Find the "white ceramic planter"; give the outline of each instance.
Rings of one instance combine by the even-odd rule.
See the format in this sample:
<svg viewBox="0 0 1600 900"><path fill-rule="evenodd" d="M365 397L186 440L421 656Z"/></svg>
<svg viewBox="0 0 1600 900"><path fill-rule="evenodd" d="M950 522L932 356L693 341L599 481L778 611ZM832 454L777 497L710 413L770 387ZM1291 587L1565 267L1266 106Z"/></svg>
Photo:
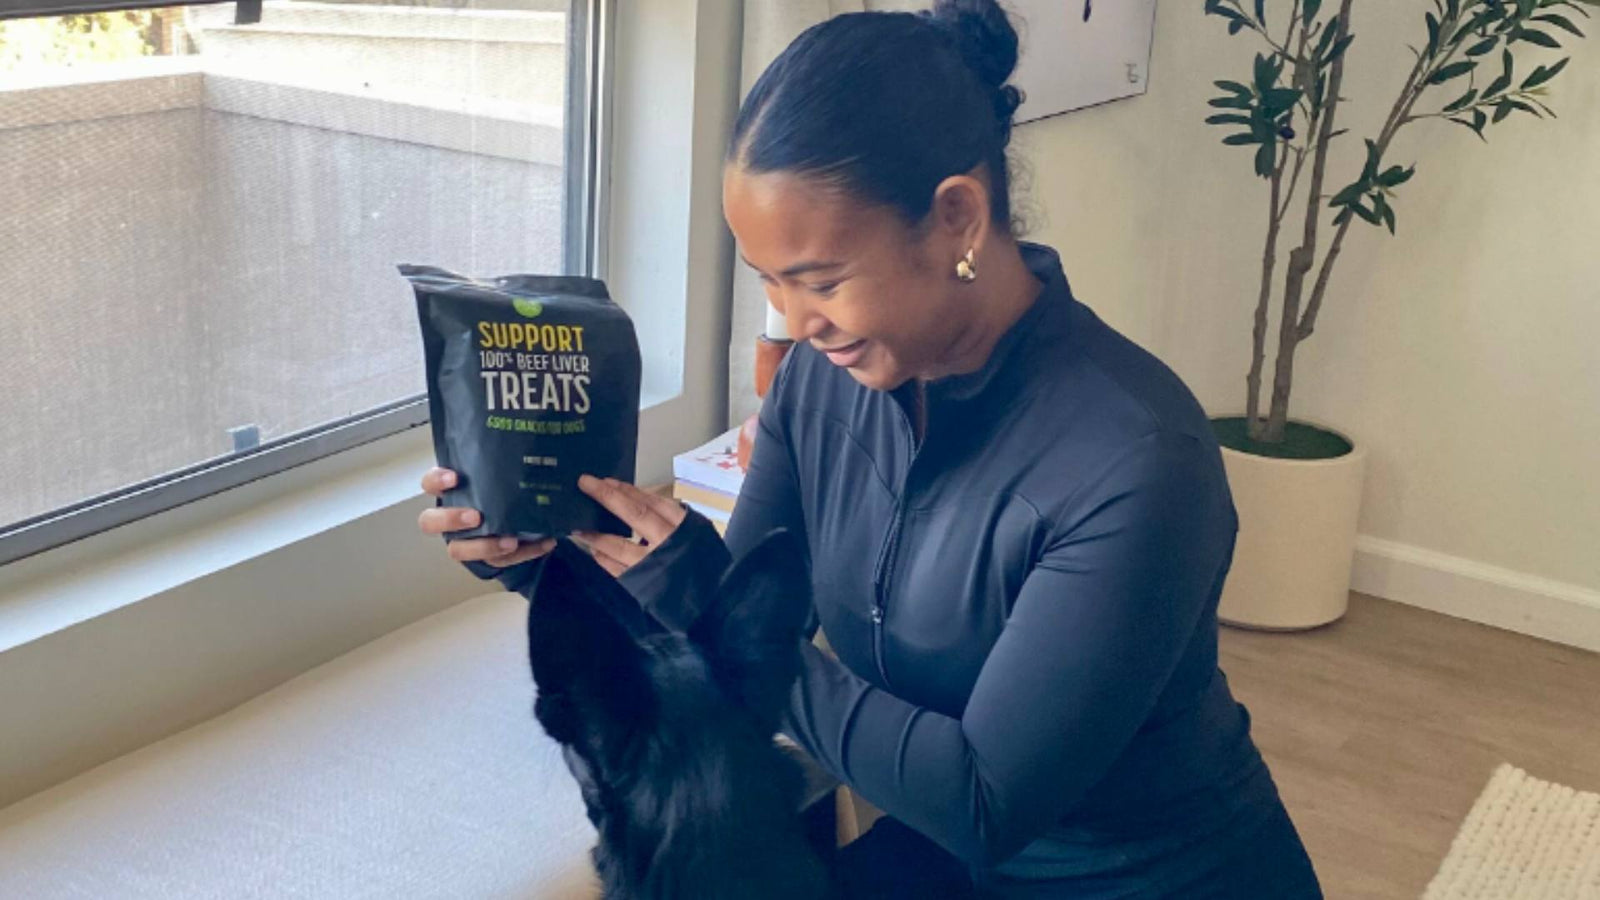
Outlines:
<svg viewBox="0 0 1600 900"><path fill-rule="evenodd" d="M1366 448L1340 432L1315 423L1306 423L1343 436L1355 448L1344 456L1321 460L1293 460L1264 457L1223 448L1222 454L1240 521L1238 544L1217 613L1225 624L1265 630L1304 630L1331 623L1346 614L1365 470Z"/></svg>

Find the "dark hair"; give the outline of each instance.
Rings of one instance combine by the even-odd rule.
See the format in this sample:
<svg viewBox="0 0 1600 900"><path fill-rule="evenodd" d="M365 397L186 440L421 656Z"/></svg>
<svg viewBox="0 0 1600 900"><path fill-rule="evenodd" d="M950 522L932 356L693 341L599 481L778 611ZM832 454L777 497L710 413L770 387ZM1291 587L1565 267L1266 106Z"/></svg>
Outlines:
<svg viewBox="0 0 1600 900"><path fill-rule="evenodd" d="M853 13L830 19L805 31L770 65L747 96L735 127L728 158L753 173L783 171L830 180L859 197L894 208L910 223L921 222L930 211L936 187L946 178L985 165L992 191L994 220L1009 228L1012 218L1006 155L1015 111L1024 99L1020 89L1006 84L1018 62L1018 35L1006 13L995 0L939 0L930 11L918 13Z"/></svg>

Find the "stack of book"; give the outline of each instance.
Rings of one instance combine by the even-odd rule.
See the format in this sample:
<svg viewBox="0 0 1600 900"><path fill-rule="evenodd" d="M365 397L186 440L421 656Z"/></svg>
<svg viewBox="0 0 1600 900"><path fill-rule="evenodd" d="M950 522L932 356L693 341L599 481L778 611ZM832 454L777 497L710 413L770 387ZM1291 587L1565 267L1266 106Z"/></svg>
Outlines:
<svg viewBox="0 0 1600 900"><path fill-rule="evenodd" d="M676 456L673 463L674 479L673 496L710 519L720 532L725 530L742 484L744 472L737 462L738 427L697 448Z"/></svg>

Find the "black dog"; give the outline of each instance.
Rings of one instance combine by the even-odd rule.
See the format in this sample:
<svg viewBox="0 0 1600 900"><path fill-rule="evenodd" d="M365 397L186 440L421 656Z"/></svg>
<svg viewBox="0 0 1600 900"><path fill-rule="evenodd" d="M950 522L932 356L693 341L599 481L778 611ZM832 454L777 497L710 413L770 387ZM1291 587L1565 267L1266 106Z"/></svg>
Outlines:
<svg viewBox="0 0 1600 900"><path fill-rule="evenodd" d="M833 895L826 869L806 839L798 808L803 779L795 765L773 742L779 714L798 673L803 629L809 609L809 578L797 540L777 532L731 568L710 607L684 635L669 631L651 618L617 582L580 549L563 540L546 560L531 602L528 626L531 665L538 690L534 713L549 735L560 743L599 835L593 857L607 900L751 900L817 900Z"/></svg>

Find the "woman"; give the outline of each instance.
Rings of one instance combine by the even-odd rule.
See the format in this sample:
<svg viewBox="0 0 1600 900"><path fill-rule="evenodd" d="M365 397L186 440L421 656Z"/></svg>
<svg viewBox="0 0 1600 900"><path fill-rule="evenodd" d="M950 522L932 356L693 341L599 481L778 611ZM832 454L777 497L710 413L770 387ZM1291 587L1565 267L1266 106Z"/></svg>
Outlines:
<svg viewBox="0 0 1600 900"><path fill-rule="evenodd" d="M807 536L818 619L839 659L809 648L784 729L817 760L889 815L842 854L841 869L862 895L953 896L969 878L982 895L1008 897L1319 898L1312 868L1217 664L1216 607L1238 524L1207 417L1177 377L1074 300L1054 251L1013 240L1005 153L1020 93L1006 84L1017 62L1017 34L994 0L944 0L928 15L871 13L838 17L804 33L772 64L744 102L725 168L724 211L741 249L798 340L765 401L753 459L724 545L703 518L623 484L585 479L582 487L635 528L642 542L587 535L597 559L666 623L686 624L727 561L779 526ZM550 545L482 540L451 543L451 556L508 580ZM423 514L423 529L437 534L474 524L474 511L436 508ZM435 469L423 487L438 494L451 474Z"/></svg>

